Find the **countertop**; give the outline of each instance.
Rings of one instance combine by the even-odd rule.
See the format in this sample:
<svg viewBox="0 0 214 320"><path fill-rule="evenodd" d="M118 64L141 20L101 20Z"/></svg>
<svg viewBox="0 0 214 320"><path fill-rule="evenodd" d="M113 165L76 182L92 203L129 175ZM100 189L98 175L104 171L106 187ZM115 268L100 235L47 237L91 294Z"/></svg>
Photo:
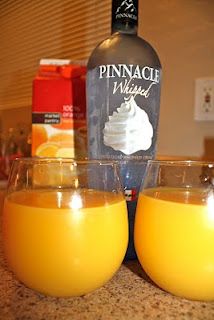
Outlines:
<svg viewBox="0 0 214 320"><path fill-rule="evenodd" d="M10 271L8 271L1 250L0 253L0 320L112 320L139 320L146 319L151 320L155 319L162 320L189 320L214 320L214 302L203 302L191 301L173 296L163 291L150 282L150 281L143 272L137 261L130 261L123 264L115 276L104 286L94 292L81 297L69 298L58 298L48 297L38 293L26 287L17 280Z"/></svg>

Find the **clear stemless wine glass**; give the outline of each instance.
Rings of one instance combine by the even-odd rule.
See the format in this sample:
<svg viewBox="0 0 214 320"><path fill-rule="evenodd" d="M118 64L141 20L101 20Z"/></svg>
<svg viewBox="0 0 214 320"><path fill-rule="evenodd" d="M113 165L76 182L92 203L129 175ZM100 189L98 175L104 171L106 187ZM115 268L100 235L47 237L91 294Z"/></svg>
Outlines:
<svg viewBox="0 0 214 320"><path fill-rule="evenodd" d="M138 258L144 270L154 282L160 287L173 294L194 300L214 300L214 163L208 163L196 161L149 161L147 167L146 176L139 195L136 215L134 235L135 246Z"/></svg>
<svg viewBox="0 0 214 320"><path fill-rule="evenodd" d="M128 228L127 209L120 181L115 163L98 161L76 161L69 159L22 158L14 161L10 175L7 193L4 205L3 220L3 234L5 255L10 269L14 272L18 279L29 287L47 295L58 296L77 296L85 294L101 286L111 278L121 265L127 248L128 238Z"/></svg>

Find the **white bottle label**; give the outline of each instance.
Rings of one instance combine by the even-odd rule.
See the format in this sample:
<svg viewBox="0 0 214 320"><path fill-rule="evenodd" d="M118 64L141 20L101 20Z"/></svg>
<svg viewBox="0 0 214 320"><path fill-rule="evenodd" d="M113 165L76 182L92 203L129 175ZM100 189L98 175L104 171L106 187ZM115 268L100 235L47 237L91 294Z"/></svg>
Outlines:
<svg viewBox="0 0 214 320"><path fill-rule="evenodd" d="M101 65L88 72L87 90L88 94L88 113L89 143L90 157L100 159L106 158L115 159L148 159L154 157L159 111L160 87L160 70L149 66L130 65L120 64L109 64L107 65Z"/></svg>
<svg viewBox="0 0 214 320"><path fill-rule="evenodd" d="M109 120L105 124L103 132L103 141L106 146L111 146L114 150L118 150L127 155L130 155L140 150L147 150L151 147L153 134L153 129L152 125L149 120L147 113L137 105L135 101L134 96L130 96L129 100L125 100L117 110L113 112L113 114L109 116Z"/></svg>

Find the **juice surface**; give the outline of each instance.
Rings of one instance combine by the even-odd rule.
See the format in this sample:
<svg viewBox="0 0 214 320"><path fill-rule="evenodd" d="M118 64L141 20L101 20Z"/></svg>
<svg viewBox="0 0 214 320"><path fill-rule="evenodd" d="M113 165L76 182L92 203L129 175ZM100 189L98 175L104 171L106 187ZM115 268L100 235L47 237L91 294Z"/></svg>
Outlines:
<svg viewBox="0 0 214 320"><path fill-rule="evenodd" d="M93 290L102 285L113 276L119 267L125 255L128 239L128 228L126 204L122 196L108 192L102 192L90 190L83 190L79 193L65 190L57 192L44 190L45 191L20 191L7 196L4 206L3 229L5 253L10 267L21 281L30 287L43 293L56 296L81 295Z"/></svg>
<svg viewBox="0 0 214 320"><path fill-rule="evenodd" d="M159 188L157 189L149 189L139 195L135 224L135 244L138 257L144 269L154 282L162 288L176 295L183 296L187 298L201 300L214 300L214 294L214 195L213 190L206 194L203 190L197 189L190 191L183 189L173 189Z"/></svg>

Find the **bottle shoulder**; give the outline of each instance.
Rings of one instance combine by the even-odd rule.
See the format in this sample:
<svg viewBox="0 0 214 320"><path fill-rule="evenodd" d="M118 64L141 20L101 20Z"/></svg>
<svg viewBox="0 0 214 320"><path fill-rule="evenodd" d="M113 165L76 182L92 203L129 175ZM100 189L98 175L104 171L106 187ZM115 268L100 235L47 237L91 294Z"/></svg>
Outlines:
<svg viewBox="0 0 214 320"><path fill-rule="evenodd" d="M88 70L93 69L97 66L104 64L109 64L128 63L153 66L161 68L161 64L158 55L154 49L147 41L136 35L130 34L125 34L117 32L112 35L106 39L101 42L93 51L88 61Z"/></svg>

